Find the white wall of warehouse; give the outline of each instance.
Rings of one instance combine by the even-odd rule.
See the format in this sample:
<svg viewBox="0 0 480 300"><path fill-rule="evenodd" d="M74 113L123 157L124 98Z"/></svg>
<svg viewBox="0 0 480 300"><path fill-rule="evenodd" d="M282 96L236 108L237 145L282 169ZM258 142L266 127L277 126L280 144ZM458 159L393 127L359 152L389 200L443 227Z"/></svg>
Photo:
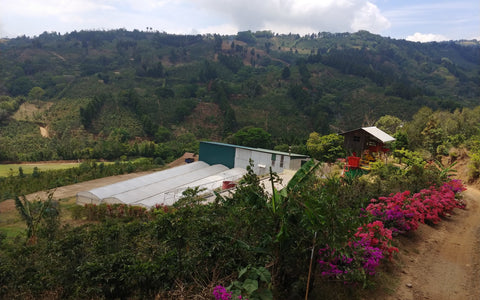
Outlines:
<svg viewBox="0 0 480 300"><path fill-rule="evenodd" d="M237 148L235 158L235 167L240 168L246 168L249 164L249 160L252 159L254 163L254 172L259 175L263 175L269 173L269 167L271 166L273 172L280 173L286 168L289 168L290 164L290 157L287 155L283 155L275 154L275 161L272 161L272 153L255 151L249 150L247 149ZM283 156L283 162L281 161Z"/></svg>

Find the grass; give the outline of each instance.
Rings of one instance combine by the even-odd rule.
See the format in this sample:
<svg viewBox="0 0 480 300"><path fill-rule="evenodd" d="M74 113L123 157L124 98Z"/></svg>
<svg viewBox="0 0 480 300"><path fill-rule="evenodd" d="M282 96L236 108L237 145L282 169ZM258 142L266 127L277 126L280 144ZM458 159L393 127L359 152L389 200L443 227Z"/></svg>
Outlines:
<svg viewBox="0 0 480 300"><path fill-rule="evenodd" d="M73 168L74 167L79 167L80 163L31 163L27 164L0 164L0 177L15 176L19 176L19 168L22 168L24 174L29 174L33 173L34 168L37 167L39 171L53 170Z"/></svg>
<svg viewBox="0 0 480 300"><path fill-rule="evenodd" d="M13 209L14 210L2 211L0 213L0 232L5 234L7 238L14 238L19 235L25 234L26 230L26 226L24 221L21 218L17 210ZM60 208L60 221L62 225L68 224L71 225L78 225L82 221L74 220L71 215L71 210L77 205L75 196L70 198L62 199L58 200Z"/></svg>
<svg viewBox="0 0 480 300"><path fill-rule="evenodd" d="M7 238L13 238L16 236L25 232L26 226L24 222L21 219L16 209L13 210L0 212L1 217L0 218L0 232L5 233Z"/></svg>
<svg viewBox="0 0 480 300"><path fill-rule="evenodd" d="M7 239L8 238L14 238L20 235L25 234L26 230L25 224L20 222L16 223L8 225L0 225L0 232L4 233Z"/></svg>

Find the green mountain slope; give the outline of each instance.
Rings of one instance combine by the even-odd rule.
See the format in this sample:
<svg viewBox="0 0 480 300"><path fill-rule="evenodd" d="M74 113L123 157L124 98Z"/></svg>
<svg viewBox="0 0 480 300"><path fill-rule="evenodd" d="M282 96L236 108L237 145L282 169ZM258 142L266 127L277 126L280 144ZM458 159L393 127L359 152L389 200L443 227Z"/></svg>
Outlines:
<svg viewBox="0 0 480 300"><path fill-rule="evenodd" d="M75 137L77 152L93 147L99 138L117 137L124 141L152 140L161 143L180 135L192 134L199 139L221 140L245 126L261 127L270 133L276 143L296 144L304 141L310 132L329 133L371 124L381 116L388 114L407 120L422 106L450 110L459 107L473 107L480 103L480 44L475 41L464 41L421 44L387 38L365 32L339 34L321 33L306 36L274 34L268 31L256 32L240 32L235 36L205 35L174 35L156 32L116 30L112 31L83 31L66 34L46 33L34 38L21 37L2 41L0 45L0 87L0 142L15 128L22 126L11 117L22 103L37 100L52 103L47 111L28 122L46 125L50 131L50 150L62 158L75 158L74 150L63 153L58 145L67 144ZM3 145L3 153L13 150ZM166 129L168 139L160 137Z"/></svg>

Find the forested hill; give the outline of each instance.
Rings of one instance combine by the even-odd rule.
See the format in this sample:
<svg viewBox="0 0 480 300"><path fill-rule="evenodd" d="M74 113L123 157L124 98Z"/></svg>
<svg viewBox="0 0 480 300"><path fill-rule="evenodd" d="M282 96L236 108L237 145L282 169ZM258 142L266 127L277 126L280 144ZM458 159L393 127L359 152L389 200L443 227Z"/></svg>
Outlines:
<svg viewBox="0 0 480 300"><path fill-rule="evenodd" d="M480 95L480 44L476 41L456 41L436 43L417 43L387 38L365 32L335 34L321 33L304 36L294 34L280 35L268 31L256 32L245 31L233 36L207 35L174 35L160 32L115 30L111 31L82 31L65 34L45 33L33 38L21 37L0 41L0 138L18 139L33 132L36 125L48 129L48 141L60 158L72 158L74 149L88 151L98 137L115 137L122 140L149 140L162 143L187 134L198 139L223 140L240 129L249 126L260 127L272 135L274 143L302 143L313 130L323 134L371 124L381 116L388 114L407 120L422 106L448 110L479 105ZM3 148L4 159L8 157Z"/></svg>

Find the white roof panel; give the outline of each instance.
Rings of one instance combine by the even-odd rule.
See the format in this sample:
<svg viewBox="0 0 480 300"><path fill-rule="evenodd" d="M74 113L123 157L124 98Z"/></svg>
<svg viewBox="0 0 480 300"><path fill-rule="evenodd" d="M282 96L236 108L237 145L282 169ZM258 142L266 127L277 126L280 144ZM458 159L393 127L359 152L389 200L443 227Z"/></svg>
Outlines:
<svg viewBox="0 0 480 300"><path fill-rule="evenodd" d="M109 203L113 203L118 200L126 204L134 205L138 202L165 193L174 191L180 187L187 184L223 171L228 170L228 168L222 165L213 165L187 173L177 176L171 177L161 181L123 192L114 194L104 199L105 202Z"/></svg>
<svg viewBox="0 0 480 300"><path fill-rule="evenodd" d="M370 134L378 139L384 143L388 142L395 141L395 138L391 136L383 131L374 126L370 127L362 127L362 129L366 131Z"/></svg>
<svg viewBox="0 0 480 300"><path fill-rule="evenodd" d="M98 198L101 199L113 196L113 195L129 191L138 189L140 187L149 185L158 182L162 181L166 179L178 176L200 169L210 166L204 162L199 161L193 163L184 165L177 167L168 169L143 176L127 180L113 184L98 188L90 190L89 192L94 195Z"/></svg>
<svg viewBox="0 0 480 300"><path fill-rule="evenodd" d="M206 194L211 193L216 189L222 187L224 181L236 181L242 178L246 174L246 170L241 168L235 168L212 175L184 185L177 188L177 189L168 191L140 201L135 203L135 205L139 205L147 207L152 207L157 204L172 205L179 199L183 196L182 192L189 188L199 187L201 189L205 189L202 193Z"/></svg>
<svg viewBox="0 0 480 300"><path fill-rule="evenodd" d="M190 187L193 188L198 187L205 190L201 193L212 193L214 190L222 187L224 181L237 181L243 177L247 171L242 168L229 169L225 166L219 164L210 166L202 161L189 164L173 168L98 188L88 191L81 192L77 194L77 199L85 200L90 199L95 203L123 203L129 205L140 205L149 208L157 204L173 205L182 196L182 192Z"/></svg>

